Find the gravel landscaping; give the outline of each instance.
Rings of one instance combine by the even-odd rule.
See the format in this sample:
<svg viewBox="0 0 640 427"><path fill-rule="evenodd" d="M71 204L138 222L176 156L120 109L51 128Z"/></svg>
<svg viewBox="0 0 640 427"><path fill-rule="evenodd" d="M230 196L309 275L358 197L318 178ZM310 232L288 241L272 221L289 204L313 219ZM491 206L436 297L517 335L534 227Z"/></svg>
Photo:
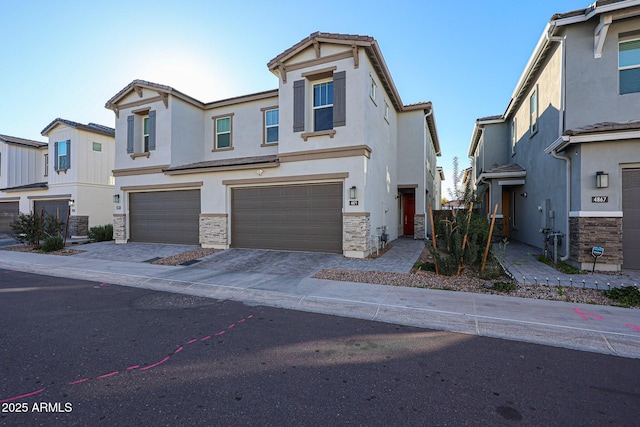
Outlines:
<svg viewBox="0 0 640 427"><path fill-rule="evenodd" d="M177 266L184 263L190 261L194 260L199 259L212 254L216 252L216 249L206 248L198 248L188 251L184 252L171 256L160 259L152 262L152 264Z"/></svg>

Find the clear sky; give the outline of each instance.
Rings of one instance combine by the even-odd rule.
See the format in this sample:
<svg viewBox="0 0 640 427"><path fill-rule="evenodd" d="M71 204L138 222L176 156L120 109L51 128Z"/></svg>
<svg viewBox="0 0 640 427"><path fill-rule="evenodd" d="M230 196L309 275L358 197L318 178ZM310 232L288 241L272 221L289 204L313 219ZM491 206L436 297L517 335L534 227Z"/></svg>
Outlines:
<svg viewBox="0 0 640 427"><path fill-rule="evenodd" d="M433 101L442 154L437 163L445 169L444 196L448 196L446 188L451 182L452 158L458 156L461 169L468 166L467 150L475 119L504 112L517 82L549 18L554 14L588 7L592 0L440 0L395 1L327 0L322 2L242 0L222 1L217 0L57 1L4 0L0 9L2 20L2 38L0 42L0 134L45 141L40 132L56 117L83 123L92 122L114 127L114 113L104 108L104 103L133 80L142 79L170 86L201 101L206 102L277 88L278 80L266 67L266 62L315 31L368 35L376 39L404 104Z"/></svg>

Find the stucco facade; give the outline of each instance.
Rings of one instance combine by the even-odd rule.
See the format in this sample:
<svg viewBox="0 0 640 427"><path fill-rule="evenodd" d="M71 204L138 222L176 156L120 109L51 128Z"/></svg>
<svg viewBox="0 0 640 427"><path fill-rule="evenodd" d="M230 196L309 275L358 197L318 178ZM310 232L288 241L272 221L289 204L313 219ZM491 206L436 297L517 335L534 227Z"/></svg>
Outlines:
<svg viewBox="0 0 640 427"><path fill-rule="evenodd" d="M329 196L340 218L322 226L338 230L340 252L347 256L363 258L369 255L383 229L389 241L407 233L401 227L403 199L411 197L415 201L411 219L425 214L427 204L440 190L433 188L441 182L435 179L440 148L432 104L428 102L407 106L402 103L375 40L367 36L314 33L275 57L266 66L278 79L278 89L205 103L164 85L136 80L108 101L106 106L116 113L116 145L115 164L116 192L121 197L113 212L118 218L117 244L131 240L131 227L138 228L146 238L162 241L162 237L144 234L145 223L132 220L132 210L145 208L132 206L131 193L199 189L199 245L220 248L236 247L247 232L238 225L246 211L240 212L242 189L305 190L341 188L341 194ZM300 210L304 228L314 228L329 217L314 218L316 208L291 207ZM138 140L145 119L156 125L149 139L152 148L145 151ZM283 215L279 212L268 213L264 207L249 207L270 229L267 215ZM319 130L319 124L328 110L334 122ZM411 231L410 237L424 238L426 233L423 226ZM331 93L326 104L316 100L321 90ZM314 195L303 202L314 206ZM256 247L272 248L267 241ZM290 241L297 240L292 226ZM277 116L277 125L266 123Z"/></svg>
<svg viewBox="0 0 640 427"><path fill-rule="evenodd" d="M58 118L53 121L42 131L42 135L48 138L47 142L32 141L29 143L13 138L15 143L5 143L0 155L5 163L0 183L0 202L17 203L18 211L27 214L46 206L53 210L49 214L66 218L69 214L69 225L68 229L70 237L86 237L90 227L112 223L114 180L112 174L114 166L115 147L114 129L93 123L86 125Z"/></svg>
<svg viewBox="0 0 640 427"><path fill-rule="evenodd" d="M605 249L604 255L597 261L596 269L615 271L625 268L640 268L638 263L631 261L640 244L632 241L637 225L634 220L633 205L627 207L626 220L622 202L629 199L635 190L622 185L623 170L637 170L640 160L638 130L640 126L640 90L620 90L622 70L619 66L622 44L629 40L640 40L640 1L599 1L583 10L554 15L547 25L519 81L505 112L501 115L478 119L473 131L469 153L473 160L475 182L483 203L481 210L488 215L497 203L503 235L542 249L546 233L561 234L560 259L583 269L592 269L591 249L598 245ZM608 186L596 186L596 174L607 174Z"/></svg>

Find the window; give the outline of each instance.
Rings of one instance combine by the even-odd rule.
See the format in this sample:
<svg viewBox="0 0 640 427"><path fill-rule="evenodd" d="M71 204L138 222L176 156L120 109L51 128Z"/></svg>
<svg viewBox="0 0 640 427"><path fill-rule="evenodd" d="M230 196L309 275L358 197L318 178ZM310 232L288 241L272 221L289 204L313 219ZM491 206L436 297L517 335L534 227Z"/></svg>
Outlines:
<svg viewBox="0 0 640 427"><path fill-rule="evenodd" d="M264 143L268 144L273 143L277 143L279 140L279 109L270 109L265 111L264 120L265 126Z"/></svg>
<svg viewBox="0 0 640 427"><path fill-rule="evenodd" d="M385 100L384 107L384 116L385 120L389 121L389 117L390 109L388 104Z"/></svg>
<svg viewBox="0 0 640 427"><path fill-rule="evenodd" d="M513 155L516 151L517 135L517 119L513 117L511 124L511 135L512 153Z"/></svg>
<svg viewBox="0 0 640 427"><path fill-rule="evenodd" d="M530 98L530 131L532 136L537 132L538 128L538 87L536 86Z"/></svg>
<svg viewBox="0 0 640 427"><path fill-rule="evenodd" d="M55 151L55 164L54 166L56 171L62 171L66 170L70 168L70 141L68 140L66 141L56 142L54 147Z"/></svg>
<svg viewBox="0 0 640 427"><path fill-rule="evenodd" d="M370 97L374 102L375 104L377 86L374 80L372 78L371 80L370 91L369 93Z"/></svg>
<svg viewBox="0 0 640 427"><path fill-rule="evenodd" d="M624 94L640 92L640 39L635 40L625 41L619 43L619 85L620 95Z"/></svg>
<svg viewBox="0 0 640 427"><path fill-rule="evenodd" d="M313 85L313 107L314 131L328 130L333 129L333 81L329 81Z"/></svg>
<svg viewBox="0 0 640 427"><path fill-rule="evenodd" d="M137 111L133 111L133 114L127 117L127 151L134 160L137 157L149 157L151 151L156 150L156 111L145 108ZM93 146L95 152L96 145Z"/></svg>
<svg viewBox="0 0 640 427"><path fill-rule="evenodd" d="M93 142L92 145L92 150L96 152L101 152L102 150L102 144L97 142Z"/></svg>
<svg viewBox="0 0 640 427"><path fill-rule="evenodd" d="M49 166L49 156L48 154L44 154L44 176L46 177L48 176Z"/></svg>
<svg viewBox="0 0 640 427"><path fill-rule="evenodd" d="M147 117L149 116L143 117L143 133L142 137L143 141L143 151L145 152L149 152L149 117Z"/></svg>
<svg viewBox="0 0 640 427"><path fill-rule="evenodd" d="M232 148L231 131L231 116L221 116L219 117L214 117L215 128L214 132L215 132L214 150L224 149L228 149Z"/></svg>

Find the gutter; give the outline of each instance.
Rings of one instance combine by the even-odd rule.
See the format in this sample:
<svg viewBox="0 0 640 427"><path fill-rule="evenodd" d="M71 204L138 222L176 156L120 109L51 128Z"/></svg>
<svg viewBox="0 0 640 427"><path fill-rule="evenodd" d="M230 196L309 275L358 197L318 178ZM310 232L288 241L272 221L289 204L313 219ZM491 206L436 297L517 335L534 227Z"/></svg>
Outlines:
<svg viewBox="0 0 640 427"><path fill-rule="evenodd" d="M567 261L570 256L570 241L571 237L570 232L569 213L571 209L571 160L569 156L560 156L557 152L558 148L566 146L564 134L565 128L566 78L566 50L565 46L566 36L554 36L552 35L556 27L555 22L551 25L548 25L545 35L545 39L549 43L555 42L560 43L561 57L560 84L559 115L559 125L558 134L560 137L549 147L545 149L545 153L550 153L556 159L565 161L566 187L566 198L565 202L566 208L566 220L565 224L566 236L565 240L566 244L565 255L560 258L562 262Z"/></svg>

